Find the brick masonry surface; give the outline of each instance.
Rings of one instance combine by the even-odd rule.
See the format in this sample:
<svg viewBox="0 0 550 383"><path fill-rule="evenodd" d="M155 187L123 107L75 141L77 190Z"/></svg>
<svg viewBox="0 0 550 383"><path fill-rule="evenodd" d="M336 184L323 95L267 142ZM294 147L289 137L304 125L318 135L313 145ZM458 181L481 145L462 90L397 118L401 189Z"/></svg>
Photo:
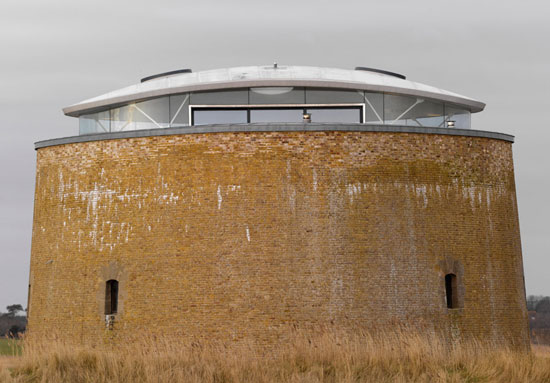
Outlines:
<svg viewBox="0 0 550 383"><path fill-rule="evenodd" d="M377 328L403 324L442 330L450 339L470 336L520 345L529 344L521 251L511 143L487 138L408 133L336 132L243 132L164 136L87 142L48 147L37 150L37 173L31 261L29 319L30 337L59 333L71 341L94 344L150 332L196 340L234 341L251 338L266 344L288 339L291 328L332 326L351 331L360 327ZM119 281L119 309L112 330L105 330L105 282L111 278ZM456 274L459 309L447 309L445 294L446 273Z"/></svg>

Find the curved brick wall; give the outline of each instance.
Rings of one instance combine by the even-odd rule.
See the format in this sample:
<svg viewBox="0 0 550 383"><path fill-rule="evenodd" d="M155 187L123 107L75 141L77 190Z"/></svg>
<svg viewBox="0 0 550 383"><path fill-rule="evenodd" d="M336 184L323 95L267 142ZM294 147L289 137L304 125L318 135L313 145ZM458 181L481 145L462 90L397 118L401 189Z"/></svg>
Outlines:
<svg viewBox="0 0 550 383"><path fill-rule="evenodd" d="M252 337L267 343L287 337L290 326L330 325L344 328L385 326L395 323L423 323L455 337L475 336L526 345L528 341L524 286L511 143L496 139L411 133L337 132L245 132L179 135L124 139L67 144L39 149L31 262L29 326L31 336L60 332L79 342L101 342L103 338L138 334L144 330L190 338L231 340ZM120 280L120 305L113 331L105 331L104 312L105 280ZM460 307L454 310L446 309L444 274L457 274Z"/></svg>

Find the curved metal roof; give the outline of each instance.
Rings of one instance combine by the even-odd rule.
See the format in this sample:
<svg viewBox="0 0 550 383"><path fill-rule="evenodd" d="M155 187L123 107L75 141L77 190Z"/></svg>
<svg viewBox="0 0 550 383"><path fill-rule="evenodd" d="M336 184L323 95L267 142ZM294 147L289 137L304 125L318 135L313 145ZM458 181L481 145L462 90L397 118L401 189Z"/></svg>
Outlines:
<svg viewBox="0 0 550 383"><path fill-rule="evenodd" d="M445 90L400 78L392 75L372 71L300 66L248 66L213 70L191 73L181 73L153 79L104 94L100 96L86 100L63 109L64 113L69 116L77 116L139 100L186 92L251 87L278 86L294 86L351 89L393 93L439 100L455 104L466 108L474 112L482 111L486 105L482 102Z"/></svg>

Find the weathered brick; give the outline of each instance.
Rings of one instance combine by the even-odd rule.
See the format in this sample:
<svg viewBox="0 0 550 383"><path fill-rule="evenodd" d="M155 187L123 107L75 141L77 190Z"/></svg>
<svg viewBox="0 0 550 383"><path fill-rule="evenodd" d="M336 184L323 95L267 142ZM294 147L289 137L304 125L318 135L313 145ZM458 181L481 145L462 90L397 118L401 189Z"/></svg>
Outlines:
<svg viewBox="0 0 550 383"><path fill-rule="evenodd" d="M35 207L32 246L29 327L31 337L60 332L76 342L97 343L108 337L126 336L146 331L192 339L236 340L251 337L267 344L289 337L288 328L329 325L351 330L357 326L376 327L392 323L423 324L455 336L474 336L526 345L528 341L521 251L511 143L494 139L430 134L347 132L259 132L196 134L98 141L49 147L38 150ZM104 312L105 283L109 278L120 281L120 306L113 331L105 331ZM444 273L457 274L462 309L446 309Z"/></svg>

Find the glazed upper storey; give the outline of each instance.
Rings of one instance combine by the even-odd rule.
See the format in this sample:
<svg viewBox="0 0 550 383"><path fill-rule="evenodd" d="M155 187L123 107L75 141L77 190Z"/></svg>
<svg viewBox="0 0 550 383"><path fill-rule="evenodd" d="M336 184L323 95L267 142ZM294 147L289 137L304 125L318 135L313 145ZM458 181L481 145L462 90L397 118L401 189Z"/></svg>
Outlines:
<svg viewBox="0 0 550 383"><path fill-rule="evenodd" d="M258 66L214 70L194 73L186 72L145 79L142 83L118 90L74 105L63 109L66 115L79 117L81 134L186 126L192 125L270 123L301 123L306 122L347 123L459 128L470 129L470 113L482 111L485 104L467 97L433 87L409 81L400 76L372 71L290 66Z"/></svg>

